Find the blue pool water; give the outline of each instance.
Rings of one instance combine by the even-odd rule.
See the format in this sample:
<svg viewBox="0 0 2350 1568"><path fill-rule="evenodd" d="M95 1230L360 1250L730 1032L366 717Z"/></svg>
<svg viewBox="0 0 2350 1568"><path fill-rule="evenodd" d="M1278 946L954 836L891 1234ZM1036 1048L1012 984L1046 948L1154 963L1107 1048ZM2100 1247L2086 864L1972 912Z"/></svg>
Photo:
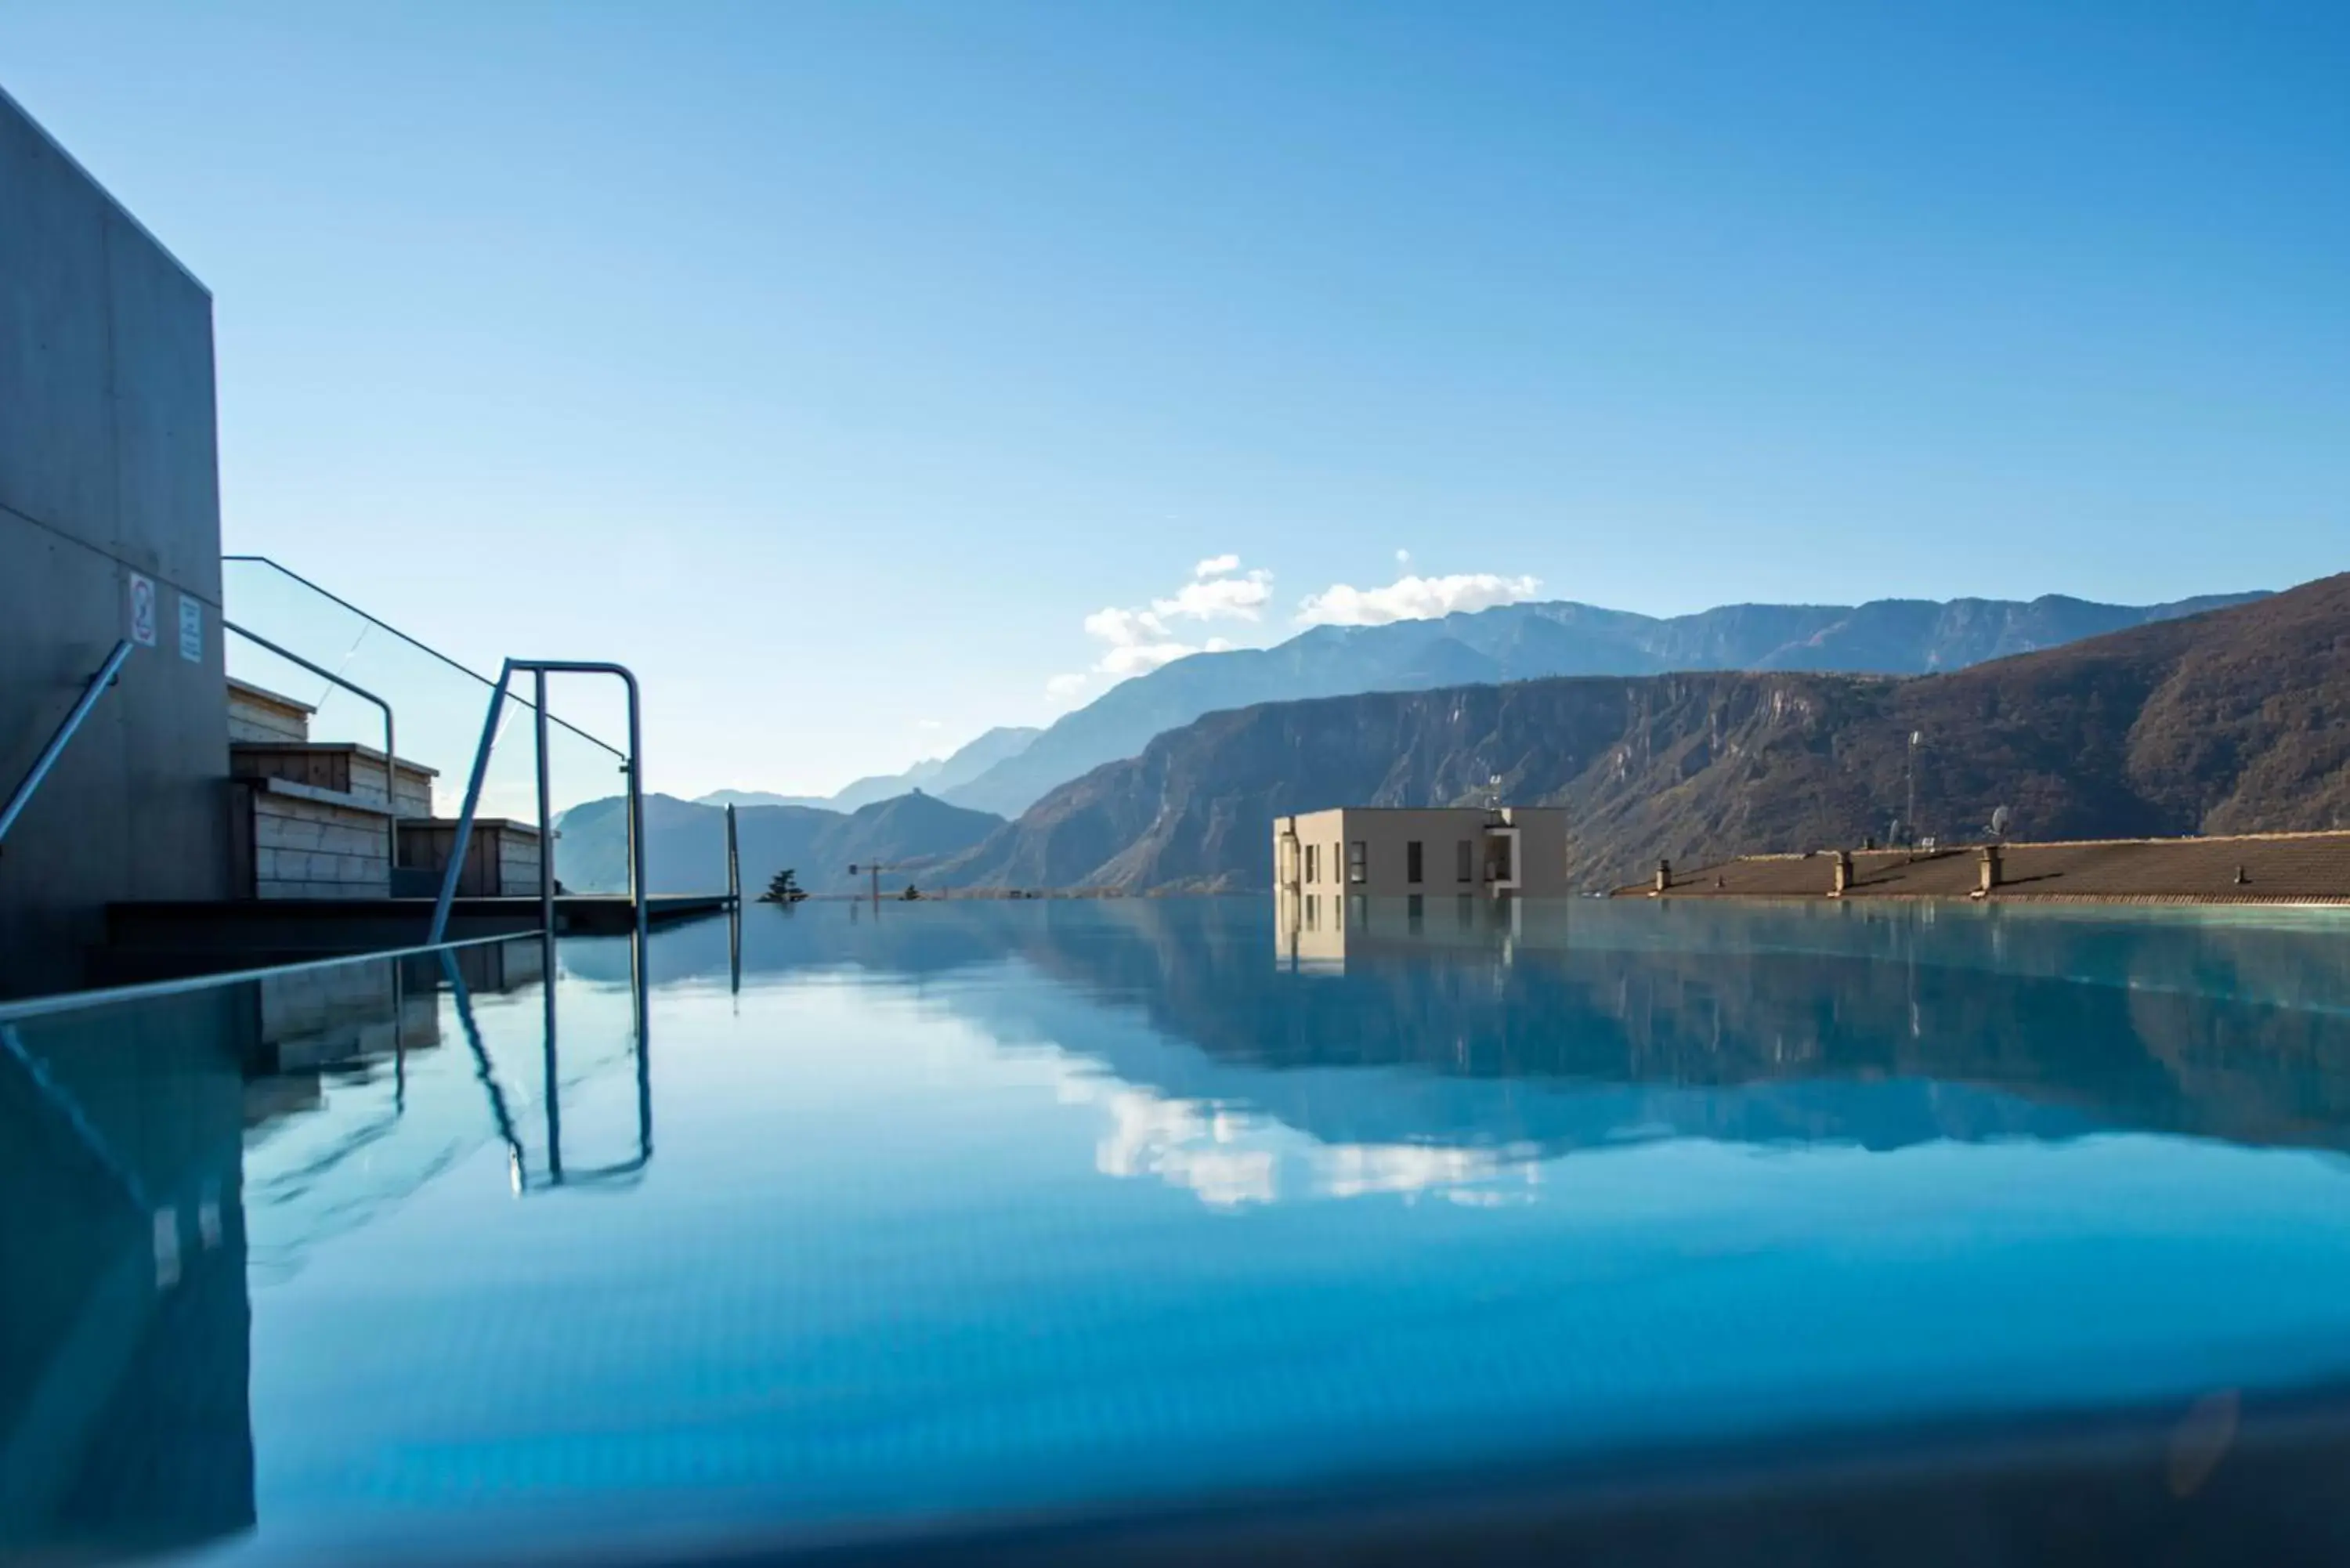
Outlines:
<svg viewBox="0 0 2350 1568"><path fill-rule="evenodd" d="M625 941L565 940L550 1011L536 940L22 1019L0 1064L0 1288L12 1303L0 1366L0 1546L198 1544L267 1558L378 1546L795 1535L1607 1458L2127 1407L2350 1379L2350 925L2331 914L1470 904L1435 898L1296 914L1248 899L800 906L720 921L658 935L642 957L644 1045Z"/></svg>

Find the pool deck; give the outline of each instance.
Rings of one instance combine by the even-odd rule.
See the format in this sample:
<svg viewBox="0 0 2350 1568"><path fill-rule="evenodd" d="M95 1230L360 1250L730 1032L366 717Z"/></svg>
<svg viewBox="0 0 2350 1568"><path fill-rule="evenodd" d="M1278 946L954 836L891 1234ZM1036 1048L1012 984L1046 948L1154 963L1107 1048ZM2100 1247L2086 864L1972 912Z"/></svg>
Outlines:
<svg viewBox="0 0 2350 1568"><path fill-rule="evenodd" d="M427 937L434 899L433 898L278 899L118 903L108 909L108 976L115 981L294 961L330 955L360 954L421 944ZM484 897L454 899L446 936L451 940L536 933L540 928L537 898ZM555 898L558 935L623 935L632 929L631 901L623 895L564 895ZM653 896L649 901L648 924L658 928L726 912L731 900L723 894Z"/></svg>
<svg viewBox="0 0 2350 1568"><path fill-rule="evenodd" d="M2004 844L1998 887L1981 896L1981 844L1921 850L1852 850L1850 880L1842 895L1834 895L1835 852L1750 856L1673 869L1669 885L1660 895L1652 880L1615 888L1613 897L1823 898L1986 898L1991 901L2350 905L2350 831L2209 837Z"/></svg>

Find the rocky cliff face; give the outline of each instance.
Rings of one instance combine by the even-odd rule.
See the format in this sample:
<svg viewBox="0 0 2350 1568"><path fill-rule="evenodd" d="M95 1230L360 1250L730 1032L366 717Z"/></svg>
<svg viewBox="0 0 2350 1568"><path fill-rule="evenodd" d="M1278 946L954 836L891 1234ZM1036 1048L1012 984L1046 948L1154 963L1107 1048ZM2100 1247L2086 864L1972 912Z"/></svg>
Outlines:
<svg viewBox="0 0 2350 1568"><path fill-rule="evenodd" d="M1900 680L1793 671L1562 679L1270 704L1206 717L1057 790L941 873L959 884L1256 889L1270 885L1270 820L1278 814L1342 804L1399 805L1472 802L1498 774L1505 799L1568 807L1575 815L1578 877L1596 885L1631 876L1660 857L1689 863L1741 852L1855 843L1907 815L1915 733L1917 827L1950 837L1980 831L2002 804L2018 836L2054 837L2318 828L2350 824L2350 576L2337 576L2272 598L1922 679Z"/></svg>
<svg viewBox="0 0 2350 1568"><path fill-rule="evenodd" d="M1683 670L1801 670L1895 674L1937 672L2258 598L2241 594L2150 606L2116 606L2050 595L2033 600L1879 600L1858 606L1734 605L1663 619L1570 602L1534 603L1377 627L1317 627L1273 648L1195 655L1118 685L975 775L909 780L965 805L1013 815L1102 763L1137 755L1152 738L1210 712L1260 703L1374 691L1416 691L1569 675L1636 675Z"/></svg>

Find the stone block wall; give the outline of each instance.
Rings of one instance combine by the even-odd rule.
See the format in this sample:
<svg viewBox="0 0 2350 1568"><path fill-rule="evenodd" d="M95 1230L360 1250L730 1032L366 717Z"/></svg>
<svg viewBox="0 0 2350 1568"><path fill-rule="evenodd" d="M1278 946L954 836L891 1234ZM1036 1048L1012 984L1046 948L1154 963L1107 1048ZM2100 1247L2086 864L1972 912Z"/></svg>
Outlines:
<svg viewBox="0 0 2350 1568"><path fill-rule="evenodd" d="M277 784L249 789L255 898L380 898L390 897L390 858L386 813L350 802L323 798L323 792L295 792L301 787Z"/></svg>
<svg viewBox="0 0 2350 1568"><path fill-rule="evenodd" d="M538 837L535 831L510 829L498 835L497 844L501 892L508 896L536 896L539 888L541 857Z"/></svg>
<svg viewBox="0 0 2350 1568"><path fill-rule="evenodd" d="M232 742L304 743L308 740L308 719L315 711L307 704L233 679L227 682L229 737Z"/></svg>
<svg viewBox="0 0 2350 1568"><path fill-rule="evenodd" d="M433 772L402 759L393 774L394 786L390 802L397 815L405 818L424 818L432 816ZM380 753L362 749L353 755L349 772L349 790L356 796L378 805L386 804L386 767Z"/></svg>

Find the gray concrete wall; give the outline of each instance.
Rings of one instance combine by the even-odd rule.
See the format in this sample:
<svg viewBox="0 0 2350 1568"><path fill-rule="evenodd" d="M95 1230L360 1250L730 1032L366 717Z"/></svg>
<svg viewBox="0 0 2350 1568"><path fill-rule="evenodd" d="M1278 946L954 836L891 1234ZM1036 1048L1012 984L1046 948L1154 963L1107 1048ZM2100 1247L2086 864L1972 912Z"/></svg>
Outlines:
<svg viewBox="0 0 2350 1568"><path fill-rule="evenodd" d="M110 900L226 898L230 890L225 692L220 631L221 571L212 316L210 294L10 100L0 93L0 792L12 790L116 639L128 633L133 573L156 585L155 646L140 648L0 850L0 994L25 994L82 984L87 950L102 939L102 909ZM181 657L180 601L193 602L203 623L197 659Z"/></svg>

